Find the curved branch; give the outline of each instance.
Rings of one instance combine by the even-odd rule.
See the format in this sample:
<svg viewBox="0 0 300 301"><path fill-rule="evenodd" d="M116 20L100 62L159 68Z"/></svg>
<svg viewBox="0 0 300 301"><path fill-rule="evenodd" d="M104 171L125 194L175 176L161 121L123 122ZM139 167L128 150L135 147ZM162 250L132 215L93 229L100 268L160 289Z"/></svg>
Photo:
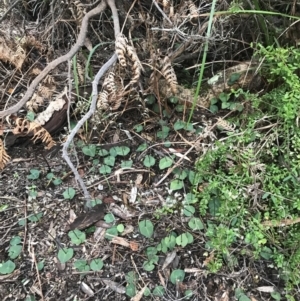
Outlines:
<svg viewBox="0 0 300 301"><path fill-rule="evenodd" d="M51 71L55 68L60 64L66 61L71 59L78 51L83 45L85 40L88 28L88 22L90 18L101 13L105 9L107 5L105 1L102 1L99 5L90 11L84 16L78 37L77 41L68 53L56 59L47 65L46 67L32 82L22 99L15 105L6 110L0 111L0 118L3 118L14 113L18 112L22 107L32 96L37 86L48 74Z"/></svg>

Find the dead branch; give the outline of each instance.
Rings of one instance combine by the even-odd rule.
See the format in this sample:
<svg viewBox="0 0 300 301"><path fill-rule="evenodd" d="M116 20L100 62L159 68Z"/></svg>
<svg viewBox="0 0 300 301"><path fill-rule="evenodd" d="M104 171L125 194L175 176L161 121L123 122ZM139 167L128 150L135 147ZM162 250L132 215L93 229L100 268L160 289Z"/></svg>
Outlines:
<svg viewBox="0 0 300 301"><path fill-rule="evenodd" d="M98 83L107 70L116 62L117 58L117 54L115 52L112 57L104 64L98 72L94 79L92 83L93 90L92 91L92 101L89 110L77 124L74 128L69 135L67 140L64 144L63 149L63 154L62 156L69 166L74 174L76 179L80 186L84 194L84 196L87 201L86 206L90 208L90 203L91 197L84 183L77 170L71 161L68 155L67 150L77 132L83 125L92 115L95 111L97 102L98 94ZM118 14L117 9L115 5L115 0L107 0L107 4L108 4L112 12L114 25L115 39L120 33L120 27Z"/></svg>
<svg viewBox="0 0 300 301"><path fill-rule="evenodd" d="M90 18L96 15L101 13L106 7L107 3L103 0L99 5L87 13L83 18L80 30L77 41L68 53L56 59L47 65L47 66L32 82L22 99L18 103L6 110L0 111L0 118L3 118L7 116L15 113L19 111L22 107L32 96L37 86L49 73L51 71L55 68L60 64L66 61L71 59L78 51L83 45L85 40L88 28L88 22Z"/></svg>

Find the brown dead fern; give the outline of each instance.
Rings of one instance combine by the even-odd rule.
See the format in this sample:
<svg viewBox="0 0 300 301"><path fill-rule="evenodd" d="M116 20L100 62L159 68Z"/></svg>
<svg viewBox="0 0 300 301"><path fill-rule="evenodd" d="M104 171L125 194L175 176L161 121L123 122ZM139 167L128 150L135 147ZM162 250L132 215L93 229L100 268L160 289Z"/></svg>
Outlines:
<svg viewBox="0 0 300 301"><path fill-rule="evenodd" d="M41 140L43 144L45 144L45 149L50 149L56 144L47 130L40 125L40 124L36 122L32 122L26 119L21 118L17 118L15 122L15 126L12 132L13 132L14 135L27 136L33 135L32 139L34 143L38 141L39 140Z"/></svg>
<svg viewBox="0 0 300 301"><path fill-rule="evenodd" d="M0 60L6 63L9 63L13 65L19 70L21 69L26 57L26 53L22 46L7 40L3 37L0 37Z"/></svg>
<svg viewBox="0 0 300 301"><path fill-rule="evenodd" d="M233 132L235 129L235 125L230 124L230 123L222 118L218 118L217 121L216 125L226 131Z"/></svg>
<svg viewBox="0 0 300 301"><path fill-rule="evenodd" d="M139 80L142 68L141 62L140 61L136 53L135 49L131 46L128 46L128 44L126 48L128 56L132 63L132 78L130 82L130 84L135 84Z"/></svg>
<svg viewBox="0 0 300 301"><path fill-rule="evenodd" d="M118 57L119 62L122 67L126 67L126 48L128 44L128 40L126 38L123 34L119 34L116 39L115 46L115 50Z"/></svg>
<svg viewBox="0 0 300 301"><path fill-rule="evenodd" d="M104 90L98 94L97 105L97 109L100 110L107 110L109 107L108 99L109 95L109 94L110 93L105 90Z"/></svg>
<svg viewBox="0 0 300 301"><path fill-rule="evenodd" d="M166 56L163 60L161 64L162 66L161 72L170 87L172 92L174 95L177 94L178 88L178 84L176 75L174 70L171 64L171 62L168 56Z"/></svg>
<svg viewBox="0 0 300 301"><path fill-rule="evenodd" d="M4 144L1 138L0 139L0 170L4 169L4 168L9 161L10 161L10 157L6 152L5 147L4 149Z"/></svg>

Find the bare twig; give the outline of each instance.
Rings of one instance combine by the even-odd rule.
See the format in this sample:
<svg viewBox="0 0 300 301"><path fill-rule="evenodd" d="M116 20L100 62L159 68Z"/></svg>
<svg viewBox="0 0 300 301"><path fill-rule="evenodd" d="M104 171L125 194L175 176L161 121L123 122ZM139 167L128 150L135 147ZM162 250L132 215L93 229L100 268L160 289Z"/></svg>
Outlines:
<svg viewBox="0 0 300 301"><path fill-rule="evenodd" d="M117 59L117 55L115 53L101 68L98 72L94 79L92 83L93 89L92 96L92 100L89 111L83 116L83 117L76 125L69 135L67 140L64 144L63 149L63 154L62 156L69 166L74 174L76 179L83 190L84 196L87 200L90 200L91 198L84 183L77 170L74 166L70 159L68 155L67 150L72 141L74 137L78 131L83 125L92 115L95 111L97 102L98 90L98 83L101 78L108 69L115 63Z"/></svg>
<svg viewBox="0 0 300 301"><path fill-rule="evenodd" d="M107 70L115 63L117 59L117 55L113 53L113 55L101 68L98 72L94 79L92 83L92 101L89 110L77 124L71 132L68 137L68 138L63 147L63 157L71 169L75 176L75 178L79 184L84 194L84 196L87 201L86 206L90 208L90 201L91 197L84 183L77 170L71 161L68 155L67 150L77 132L83 125L92 115L95 111L97 102L98 94L98 83ZM107 3L112 11L114 26L115 38L120 34L120 27L118 14L117 9L115 5L115 0L107 0Z"/></svg>
<svg viewBox="0 0 300 301"><path fill-rule="evenodd" d="M3 118L14 113L18 112L26 102L30 99L34 92L37 86L48 74L51 71L55 68L60 64L72 58L78 51L82 47L84 43L87 32L88 26L88 22L90 18L102 12L106 7L106 2L102 1L98 6L90 11L84 16L78 37L77 41L68 53L56 59L47 65L47 66L32 82L22 99L15 105L6 110L0 111L0 118Z"/></svg>

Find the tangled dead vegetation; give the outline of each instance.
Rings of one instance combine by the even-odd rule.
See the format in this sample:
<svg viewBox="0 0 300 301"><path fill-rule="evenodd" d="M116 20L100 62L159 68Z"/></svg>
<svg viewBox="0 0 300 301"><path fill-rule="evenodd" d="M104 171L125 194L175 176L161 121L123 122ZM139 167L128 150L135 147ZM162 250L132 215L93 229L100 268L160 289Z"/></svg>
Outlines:
<svg viewBox="0 0 300 301"><path fill-rule="evenodd" d="M34 18L42 16L41 26L47 28L46 32L23 31L18 28L14 34L8 33L1 23L0 50L0 61L13 72L5 79L5 69L2 70L0 75L3 79L0 117L18 113L22 106L26 104L27 112L33 112L39 115L32 122L38 125L51 135L63 126L66 120L67 109L75 99L68 99L72 93L63 82L71 74L66 71L66 61L79 51L76 65L78 80L80 84L88 83L89 78L87 70L90 68L95 69L92 60L89 66L83 51L79 49L84 44L90 51L110 36L111 30L104 15L99 16L104 23L98 25L99 13L103 12L106 6L106 1L102 1L95 9L92 2L71 1L69 6L61 7L55 6L51 8L59 15L58 21L53 24L51 18L45 13L47 4L36 2L21 1L19 9ZM159 98L174 95L182 95L183 103L192 102L193 94L178 84L178 70L189 64L191 68L195 59L200 55L204 39L203 33L206 29L207 16L210 6L196 1L154 1L155 6L149 6L149 3L137 3L132 6L121 1L116 1L122 21L125 21L123 31L116 35L115 44L115 51L118 57L118 64L112 67L105 77L98 95L97 108L100 113L104 110L116 111L130 99L138 99L141 92L143 96L152 93ZM59 37L70 33L70 28L74 29L71 40L77 41L67 54L59 56L59 49L61 41ZM212 97L224 90L225 86L216 88L215 82L212 87L199 97L198 103L206 107ZM5 135L4 144L9 146L13 145L9 136L15 135L16 131L12 126L3 120L2 125ZM218 17L214 25L216 31L230 25L231 19ZM219 43L217 35L211 43L216 46L215 58L223 56L219 53L225 45ZM66 27L63 23L64 18L70 18L74 20ZM13 10L11 18L18 18L18 12ZM227 8L220 0L219 9ZM55 40L55 32L60 32ZM34 134L34 142L39 137ZM18 115L13 118L24 118ZM75 33L80 29L79 36ZM100 61L106 60L100 56ZM29 21L27 27L32 26Z"/></svg>

